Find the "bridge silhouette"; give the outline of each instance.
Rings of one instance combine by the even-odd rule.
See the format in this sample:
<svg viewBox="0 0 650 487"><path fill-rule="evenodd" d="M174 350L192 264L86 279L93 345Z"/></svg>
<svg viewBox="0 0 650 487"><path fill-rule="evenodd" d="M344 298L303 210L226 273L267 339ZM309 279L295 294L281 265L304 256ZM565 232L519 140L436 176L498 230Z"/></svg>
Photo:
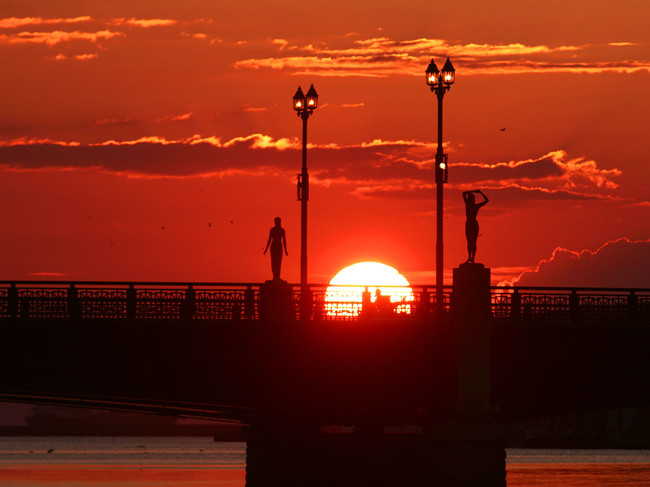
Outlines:
<svg viewBox="0 0 650 487"><path fill-rule="evenodd" d="M650 353L650 289L620 289L548 287L490 287L488 269L454 269L454 286L444 288L444 314L437 313L435 286L410 286L408 298L381 309L372 299L371 288L351 288L334 300L325 285L310 285L304 297L298 285L274 283L208 283L0 281L0 331L4 347L0 359L0 400L131 411L238 422L250 425L247 455L247 486L265 485L505 485L503 425L515 420L599 410L650 406Z"/></svg>

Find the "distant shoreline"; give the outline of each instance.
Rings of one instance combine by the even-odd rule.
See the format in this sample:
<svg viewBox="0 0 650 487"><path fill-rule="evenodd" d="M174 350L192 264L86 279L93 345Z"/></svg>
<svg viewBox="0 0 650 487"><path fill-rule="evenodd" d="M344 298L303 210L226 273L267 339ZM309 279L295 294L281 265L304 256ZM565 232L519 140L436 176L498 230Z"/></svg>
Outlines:
<svg viewBox="0 0 650 487"><path fill-rule="evenodd" d="M242 431L242 427L237 425L214 424L216 425L176 425L160 428L143 427L121 428L77 428L64 430L56 428L36 428L28 426L0 426L0 437L62 437L66 436L77 437L201 437L211 437L214 441L225 442L245 442L246 439ZM635 441L620 441L568 438L563 440L557 439L543 439L527 441L513 441L505 447L509 449L522 449L539 450L543 449L556 450L564 449L573 450L592 450L597 449L620 450L650 450L650 443Z"/></svg>
<svg viewBox="0 0 650 487"><path fill-rule="evenodd" d="M214 424L216 425L173 425L162 427L134 426L126 428L116 428L111 425L87 427L80 426L72 428L59 428L55 426L44 428L36 428L28 426L0 426L0 437L31 436L99 436L114 437L145 436L178 436L212 437L216 441L230 441L235 442L244 441L240 426L232 425Z"/></svg>

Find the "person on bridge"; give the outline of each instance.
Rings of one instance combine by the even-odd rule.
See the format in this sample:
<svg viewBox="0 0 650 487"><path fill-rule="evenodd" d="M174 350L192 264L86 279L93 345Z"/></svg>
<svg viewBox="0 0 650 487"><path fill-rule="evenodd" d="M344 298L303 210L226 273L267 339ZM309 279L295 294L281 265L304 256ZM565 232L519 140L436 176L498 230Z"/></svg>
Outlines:
<svg viewBox="0 0 650 487"><path fill-rule="evenodd" d="M264 249L264 254L266 254L269 248L271 249L271 263L273 278L273 280L280 280L280 273L283 254L282 256L283 249L285 255L288 255L286 244L286 236L285 231L281 226L281 218L279 217L274 218L275 226L271 228L265 250Z"/></svg>
<svg viewBox="0 0 650 487"><path fill-rule="evenodd" d="M466 215L466 222L465 231L467 240L468 258L466 263L474 263L477 245L477 238L479 234L479 227L477 219L478 210L483 206L488 203L488 199L481 190L463 191L463 198L465 203ZM476 200L475 194L480 194L483 198L482 202L477 203Z"/></svg>

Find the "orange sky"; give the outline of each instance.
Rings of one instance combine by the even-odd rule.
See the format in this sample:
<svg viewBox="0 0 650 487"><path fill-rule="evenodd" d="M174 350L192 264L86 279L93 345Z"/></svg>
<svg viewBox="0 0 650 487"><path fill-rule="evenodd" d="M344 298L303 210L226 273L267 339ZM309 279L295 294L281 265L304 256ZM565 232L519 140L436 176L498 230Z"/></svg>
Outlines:
<svg viewBox="0 0 650 487"><path fill-rule="evenodd" d="M497 6L479 1L325 2L110 1L40 1L0 2L0 60L5 69L0 81L0 264L2 279L260 281L270 278L269 257L261 255L274 217L282 216L290 252L283 265L283 278L296 283L299 275L300 204L296 200L296 175L300 170L301 123L290 104L297 86L316 85L321 104L309 121L311 196L309 207L309 281L327 283L343 266L372 259L394 266L412 283L434 283L435 207L432 165L436 139L436 101L425 83L424 72L432 56L440 66L448 54L457 70L456 83L444 98L444 138L450 162L449 183L445 187L445 266L448 272L466 259L462 190L482 188L491 202L478 213L481 227L477 259L493 269L493 282L510 280L531 269L520 283L632 286L650 287L650 254L650 166L646 149L650 122L650 4L646 1L502 1Z"/></svg>

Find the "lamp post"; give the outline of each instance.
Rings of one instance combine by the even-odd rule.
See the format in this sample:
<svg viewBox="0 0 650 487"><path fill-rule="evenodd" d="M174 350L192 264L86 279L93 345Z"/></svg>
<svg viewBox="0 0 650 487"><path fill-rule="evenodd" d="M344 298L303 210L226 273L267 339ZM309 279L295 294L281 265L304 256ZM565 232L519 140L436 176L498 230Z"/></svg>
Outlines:
<svg viewBox="0 0 650 487"><path fill-rule="evenodd" d="M442 128L443 98L445 93L455 81L455 69L448 57L440 72L432 59L426 71L426 81L432 91L436 94L438 102L437 149L435 159L435 171L437 215L436 236L436 310L440 317L444 311L443 273L444 275L443 252L443 185L448 180L448 171L447 154L443 153Z"/></svg>
<svg viewBox="0 0 650 487"><path fill-rule="evenodd" d="M293 97L293 108L302 119L302 126L303 130L302 139L302 168L297 181L297 195L298 199L301 203L301 246L300 269L301 301L301 310L300 315L301 319L309 319L310 313L310 299L308 286L307 267L307 203L309 199L309 177L307 169L307 122L309 117L318 106L318 95L312 83L306 95L304 95L300 86Z"/></svg>

